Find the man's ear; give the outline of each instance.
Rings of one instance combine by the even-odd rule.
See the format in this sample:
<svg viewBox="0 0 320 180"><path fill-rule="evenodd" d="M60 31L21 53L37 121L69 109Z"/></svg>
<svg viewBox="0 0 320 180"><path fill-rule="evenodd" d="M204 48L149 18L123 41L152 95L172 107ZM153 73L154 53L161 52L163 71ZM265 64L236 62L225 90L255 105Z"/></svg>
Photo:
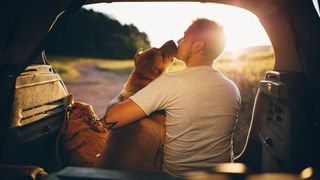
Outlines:
<svg viewBox="0 0 320 180"><path fill-rule="evenodd" d="M202 49L203 51L204 46L204 42L202 41L195 41L192 45L192 49L193 53L198 54L196 53L201 53Z"/></svg>
<svg viewBox="0 0 320 180"><path fill-rule="evenodd" d="M135 63L138 58L139 54L143 53L142 52L142 48L141 48L139 49L138 49L134 56L134 61Z"/></svg>

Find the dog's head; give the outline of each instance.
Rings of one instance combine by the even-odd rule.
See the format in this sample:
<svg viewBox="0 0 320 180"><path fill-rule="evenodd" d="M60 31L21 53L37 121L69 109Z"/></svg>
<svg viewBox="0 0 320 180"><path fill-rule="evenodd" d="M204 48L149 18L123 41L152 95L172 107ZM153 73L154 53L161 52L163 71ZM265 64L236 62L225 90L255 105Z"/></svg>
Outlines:
<svg viewBox="0 0 320 180"><path fill-rule="evenodd" d="M177 50L177 47L174 41L170 40L163 45L159 48L151 48L144 51L138 50L135 56L134 55L135 69L136 73L137 73L147 79L153 80L154 79L163 73L169 66L172 62Z"/></svg>

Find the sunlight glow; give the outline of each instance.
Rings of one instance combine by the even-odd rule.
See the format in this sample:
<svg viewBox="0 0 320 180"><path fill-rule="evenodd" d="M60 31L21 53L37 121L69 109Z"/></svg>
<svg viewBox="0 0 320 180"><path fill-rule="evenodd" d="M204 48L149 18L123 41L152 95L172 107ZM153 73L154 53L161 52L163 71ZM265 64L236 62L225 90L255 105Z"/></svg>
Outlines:
<svg viewBox="0 0 320 180"><path fill-rule="evenodd" d="M223 25L227 36L227 40L226 51L235 50L246 47L261 45L269 45L271 44L265 31L256 16L247 10L231 6L219 4L207 3L200 3L190 2L186 3L172 2L158 3L152 2L136 3L108 3L88 5L85 8L104 13L118 20L123 24L133 24L138 27L139 30L145 32L148 36L152 46L159 47L165 42L170 39L177 41L178 39L182 37L185 30L195 19L203 17L212 19Z"/></svg>

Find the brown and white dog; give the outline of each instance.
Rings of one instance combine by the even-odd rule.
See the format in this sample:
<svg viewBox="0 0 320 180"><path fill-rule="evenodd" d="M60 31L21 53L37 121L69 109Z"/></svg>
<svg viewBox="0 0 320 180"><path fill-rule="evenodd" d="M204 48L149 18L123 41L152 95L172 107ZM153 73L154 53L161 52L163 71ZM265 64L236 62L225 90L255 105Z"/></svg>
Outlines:
<svg viewBox="0 0 320 180"><path fill-rule="evenodd" d="M96 163L96 167L102 168L141 171L161 171L162 153L162 149L165 138L165 116L163 112L159 111L153 113L147 117L130 124L114 130L109 135L104 149ZM161 48L153 48L143 51L139 50L134 57L135 67L124 87L124 90L114 99L112 103L116 103L125 100L147 85L163 73L169 66L172 62L177 50L175 43L172 40L167 42Z"/></svg>

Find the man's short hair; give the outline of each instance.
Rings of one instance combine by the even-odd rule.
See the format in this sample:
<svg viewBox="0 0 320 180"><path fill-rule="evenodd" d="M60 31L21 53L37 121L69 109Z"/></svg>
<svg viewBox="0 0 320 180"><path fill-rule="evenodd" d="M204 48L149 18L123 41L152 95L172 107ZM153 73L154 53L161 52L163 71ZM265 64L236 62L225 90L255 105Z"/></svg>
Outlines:
<svg viewBox="0 0 320 180"><path fill-rule="evenodd" d="M198 18L200 19L196 19L188 29L188 33L193 34L197 37L205 42L204 51L206 56L211 59L216 59L223 51L225 46L226 40L224 32L223 27L216 22L215 21L204 18Z"/></svg>

